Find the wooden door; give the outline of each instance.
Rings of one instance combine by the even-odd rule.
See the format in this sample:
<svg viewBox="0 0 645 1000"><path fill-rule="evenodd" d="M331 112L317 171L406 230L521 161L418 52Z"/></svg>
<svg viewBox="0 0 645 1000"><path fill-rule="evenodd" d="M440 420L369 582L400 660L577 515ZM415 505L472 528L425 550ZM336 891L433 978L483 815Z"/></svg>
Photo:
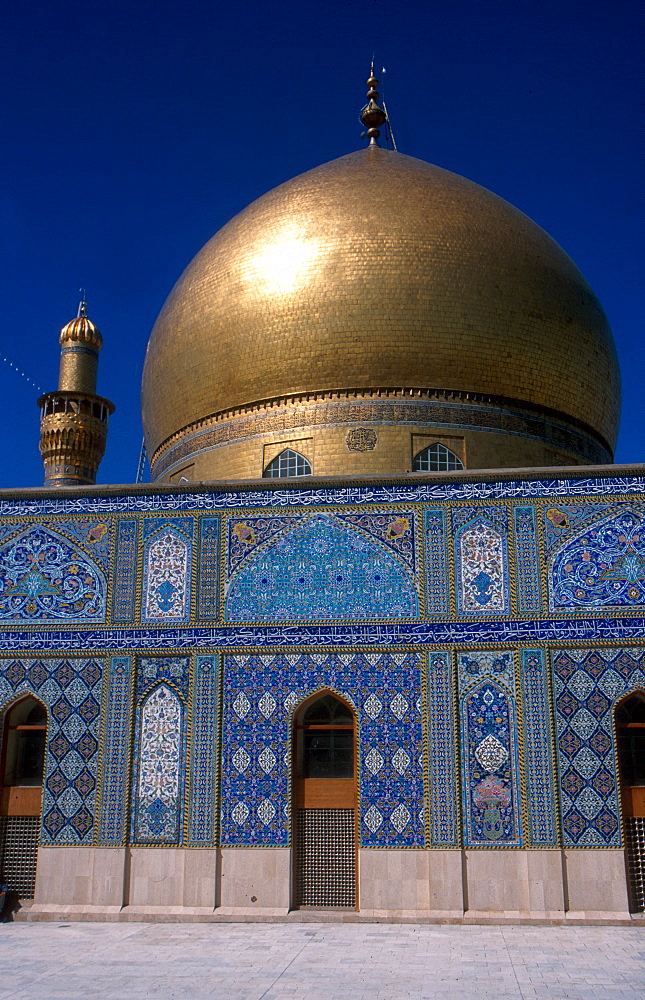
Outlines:
<svg viewBox="0 0 645 1000"><path fill-rule="evenodd" d="M357 803L355 717L349 705L332 693L323 693L308 701L296 715L294 736L293 797L295 845L294 860L295 905L318 907L356 907L356 811Z"/></svg>
<svg viewBox="0 0 645 1000"><path fill-rule="evenodd" d="M42 799L47 723L46 707L30 695L16 703L5 715L0 768L2 776L0 788L0 865L9 890L21 898L32 898L34 893Z"/></svg>
<svg viewBox="0 0 645 1000"><path fill-rule="evenodd" d="M632 695L619 704L616 710L616 727L621 798L626 842L626 860L630 909L634 912L645 912L645 695L639 692Z"/></svg>

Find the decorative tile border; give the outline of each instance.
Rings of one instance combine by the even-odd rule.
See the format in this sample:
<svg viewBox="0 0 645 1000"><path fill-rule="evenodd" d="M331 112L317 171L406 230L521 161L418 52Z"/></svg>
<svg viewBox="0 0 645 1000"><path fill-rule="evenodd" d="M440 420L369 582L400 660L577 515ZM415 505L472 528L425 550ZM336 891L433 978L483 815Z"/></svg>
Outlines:
<svg viewBox="0 0 645 1000"><path fill-rule="evenodd" d="M447 523L449 511L439 508L424 512L425 567L426 565L425 590L425 616L445 616L450 610L451 589L450 585Z"/></svg>
<svg viewBox="0 0 645 1000"><path fill-rule="evenodd" d="M101 731L101 761L99 786L97 831L96 842L99 846L122 846L126 843L129 807L129 782L132 751L132 693L134 673L133 658L127 656L111 657L106 673L103 697L103 717Z"/></svg>
<svg viewBox="0 0 645 1000"><path fill-rule="evenodd" d="M518 614L539 614L542 609L540 594L539 554L538 556L537 537L536 510L533 506L515 506L513 511L514 519L514 541L516 572L516 610Z"/></svg>
<svg viewBox="0 0 645 1000"><path fill-rule="evenodd" d="M526 803L528 826L528 847L557 847L559 843L556 791L556 776L551 701L549 689L549 677L544 650L523 650L520 654L520 679L523 708L523 752L525 765Z"/></svg>
<svg viewBox="0 0 645 1000"><path fill-rule="evenodd" d="M68 496L0 498L0 516L63 515L116 513L193 512L257 507L264 508L310 507L320 505L340 506L392 503L416 504L433 501L453 501L466 502L552 499L572 497L634 497L641 500L645 489L645 475L579 476L571 475L560 478L476 481L454 479L442 482L435 481L319 487L297 486L219 491L203 491L171 492L171 488L145 493L136 492L101 496L90 493L78 497Z"/></svg>
<svg viewBox="0 0 645 1000"><path fill-rule="evenodd" d="M219 615L219 553L220 517L202 517L199 522L198 573L198 588L197 617L201 620L217 619Z"/></svg>
<svg viewBox="0 0 645 1000"><path fill-rule="evenodd" d="M136 613L136 584L139 522L134 519L120 519L117 525L117 533L115 563L113 574L112 601L112 619L115 623L120 622L134 622Z"/></svg>
<svg viewBox="0 0 645 1000"><path fill-rule="evenodd" d="M379 622L334 623L327 625L282 624L277 626L233 625L228 626L155 629L149 628L61 631L39 629L32 631L0 631L0 647L5 652L38 651L66 651L78 656L84 651L179 651L301 647L306 648L372 646L398 646L495 645L549 643L589 644L593 642L620 644L645 641L645 617L635 616L629 618L613 617L602 618L498 620L487 622L436 621L419 623Z"/></svg>
<svg viewBox="0 0 645 1000"><path fill-rule="evenodd" d="M190 778L188 799L187 846L210 847L217 842L219 806L219 787L220 749L219 745L220 723L220 656L197 656L191 679L189 752L190 758L189 770Z"/></svg>
<svg viewBox="0 0 645 1000"><path fill-rule="evenodd" d="M461 833L459 787L459 745L454 684L451 657L448 652L429 653L426 681L426 697L428 720L428 771L429 775L428 846L434 848L461 847Z"/></svg>

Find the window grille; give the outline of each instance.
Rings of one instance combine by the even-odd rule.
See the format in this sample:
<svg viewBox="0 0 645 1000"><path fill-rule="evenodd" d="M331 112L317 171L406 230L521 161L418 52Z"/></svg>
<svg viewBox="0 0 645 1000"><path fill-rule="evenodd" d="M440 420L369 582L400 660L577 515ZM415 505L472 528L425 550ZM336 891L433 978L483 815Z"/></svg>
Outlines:
<svg viewBox="0 0 645 1000"><path fill-rule="evenodd" d="M413 471L418 472L426 472L459 470L464 468L463 464L457 455L441 444L436 443L424 449L415 456L413 462Z"/></svg>
<svg viewBox="0 0 645 1000"><path fill-rule="evenodd" d="M18 894L20 899L30 899L34 897L40 821L40 816L0 816L0 867L9 890Z"/></svg>
<svg viewBox="0 0 645 1000"><path fill-rule="evenodd" d="M266 468L263 474L263 478L281 478L290 477L307 476L312 474L312 467L308 460L302 455L290 449L286 449L273 459Z"/></svg>
<svg viewBox="0 0 645 1000"><path fill-rule="evenodd" d="M630 901L630 908L632 912L645 912L645 817L626 817L625 822L627 866Z"/></svg>
<svg viewBox="0 0 645 1000"><path fill-rule="evenodd" d="M356 907L356 876L354 816L354 809L304 809L298 811L296 889L296 905L315 907Z"/></svg>

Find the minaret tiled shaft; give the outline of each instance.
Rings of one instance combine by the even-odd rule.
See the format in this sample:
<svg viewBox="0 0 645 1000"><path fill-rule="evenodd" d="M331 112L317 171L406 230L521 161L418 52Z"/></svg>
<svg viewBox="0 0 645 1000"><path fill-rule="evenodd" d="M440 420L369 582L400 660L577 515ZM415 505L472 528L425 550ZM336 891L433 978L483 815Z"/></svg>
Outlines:
<svg viewBox="0 0 645 1000"><path fill-rule="evenodd" d="M108 417L114 410L113 404L108 400L96 395L98 356L102 343L101 331L87 318L86 303L81 301L77 317L62 328L60 335L61 352L58 390L42 395L38 401L41 411L40 449L45 469L45 486L88 485L95 483L97 471L105 450Z"/></svg>

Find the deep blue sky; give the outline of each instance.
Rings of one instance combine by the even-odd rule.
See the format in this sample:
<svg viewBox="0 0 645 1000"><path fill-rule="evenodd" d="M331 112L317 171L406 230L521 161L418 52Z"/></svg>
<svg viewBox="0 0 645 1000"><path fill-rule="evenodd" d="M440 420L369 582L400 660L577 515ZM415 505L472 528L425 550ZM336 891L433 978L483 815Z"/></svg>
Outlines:
<svg viewBox="0 0 645 1000"><path fill-rule="evenodd" d="M58 329L75 314L79 286L86 287L90 314L105 337L97 389L117 403L98 482L123 484L135 478L140 444L139 387L146 341L164 300L187 263L216 230L253 199L289 177L361 146L359 112L373 48L378 68L386 66L384 91L399 150L465 175L506 198L544 227L572 256L600 298L615 333L623 374L625 404L616 462L644 461L642 268L641 5L637 0L441 0L420 2L368 0L263 3L148 0L61 0L31 3L9 0L2 12L0 54L4 84L1 214L2 350L47 391L57 387ZM41 485L36 390L5 363L0 362L0 392L2 397L0 487Z"/></svg>

